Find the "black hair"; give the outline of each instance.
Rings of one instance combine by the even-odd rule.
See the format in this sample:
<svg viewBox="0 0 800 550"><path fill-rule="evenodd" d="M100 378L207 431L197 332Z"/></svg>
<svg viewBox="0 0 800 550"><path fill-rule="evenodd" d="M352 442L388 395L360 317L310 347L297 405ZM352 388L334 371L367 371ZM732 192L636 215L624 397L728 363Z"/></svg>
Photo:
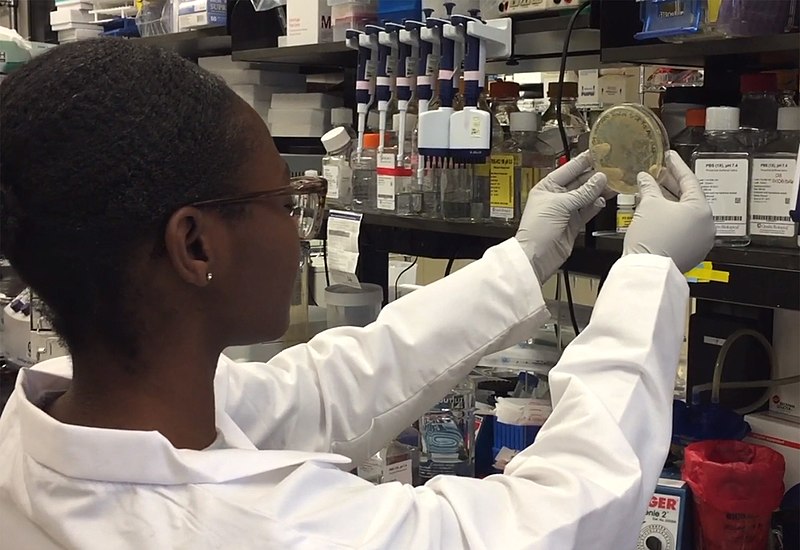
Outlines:
<svg viewBox="0 0 800 550"><path fill-rule="evenodd" d="M237 174L248 154L241 100L221 80L174 54L127 40L106 38L83 41L54 48L7 77L0 85L0 247L22 278L47 305L53 325L73 353L92 339L102 341L131 356L136 354L135 307L129 266L132 253L149 246L151 255L163 249L163 232L170 215L177 209L194 201L215 198L236 192Z"/></svg>

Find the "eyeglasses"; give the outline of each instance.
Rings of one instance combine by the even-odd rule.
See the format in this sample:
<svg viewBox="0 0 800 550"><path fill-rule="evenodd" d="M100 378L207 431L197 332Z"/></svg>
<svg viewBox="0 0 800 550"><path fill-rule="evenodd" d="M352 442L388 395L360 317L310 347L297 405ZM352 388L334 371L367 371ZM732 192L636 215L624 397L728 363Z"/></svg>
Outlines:
<svg viewBox="0 0 800 550"><path fill-rule="evenodd" d="M256 201L271 197L288 196L292 198L291 215L297 224L299 236L303 240L309 240L315 237L320 228L324 216L325 200L327 192L327 180L321 177L310 176L291 177L289 185L275 189L195 202L189 205L194 207L217 206L240 204Z"/></svg>

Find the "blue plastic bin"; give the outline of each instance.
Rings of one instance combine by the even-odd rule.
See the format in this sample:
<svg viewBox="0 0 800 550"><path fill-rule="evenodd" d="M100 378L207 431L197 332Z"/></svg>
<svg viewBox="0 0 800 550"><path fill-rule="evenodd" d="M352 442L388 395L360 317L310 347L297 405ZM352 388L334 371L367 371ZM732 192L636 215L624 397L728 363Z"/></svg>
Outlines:
<svg viewBox="0 0 800 550"><path fill-rule="evenodd" d="M641 17L643 24L643 31L634 35L636 40L655 39L669 40L701 33L705 6L705 0L638 0L641 5Z"/></svg>
<svg viewBox="0 0 800 550"><path fill-rule="evenodd" d="M402 23L407 19L420 20L422 12L421 0L379 0L378 5L378 21L381 23L388 21Z"/></svg>

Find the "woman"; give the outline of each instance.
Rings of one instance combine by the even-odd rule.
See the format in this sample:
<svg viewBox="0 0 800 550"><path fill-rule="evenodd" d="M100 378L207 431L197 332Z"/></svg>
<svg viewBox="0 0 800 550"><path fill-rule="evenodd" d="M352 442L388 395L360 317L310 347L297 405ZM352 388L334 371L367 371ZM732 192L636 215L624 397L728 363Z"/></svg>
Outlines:
<svg viewBox="0 0 800 550"><path fill-rule="evenodd" d="M546 178L532 191L517 237L489 250L482 260L391 305L367 328L339 328L282 353L268 364L235 364L220 355L224 347L274 339L284 332L298 259L298 229L314 225L312 204L323 182L292 182L261 118L218 79L171 54L118 40L93 40L56 48L9 77L0 87L0 152L4 251L19 273L43 300L71 355L23 371L0 422L0 548L346 548L631 548L669 444L671 393L683 329L687 287L680 273L701 260L713 242L713 222L693 174L672 155L667 181L681 202L667 202L653 178L641 176L643 200L625 243L626 255L610 273L589 327L567 350L550 378L555 409L534 445L519 455L502 475L483 480L440 477L417 489L393 483L376 487L343 471L372 455L468 374L481 356L521 341L548 318L540 288L570 254L577 232L603 205L604 175L591 173L587 156L579 157Z"/></svg>

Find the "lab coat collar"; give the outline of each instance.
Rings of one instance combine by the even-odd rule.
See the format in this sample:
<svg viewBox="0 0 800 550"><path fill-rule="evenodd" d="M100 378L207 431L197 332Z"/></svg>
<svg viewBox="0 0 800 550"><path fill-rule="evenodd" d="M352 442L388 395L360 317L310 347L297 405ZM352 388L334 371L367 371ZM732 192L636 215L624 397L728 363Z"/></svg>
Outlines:
<svg viewBox="0 0 800 550"><path fill-rule="evenodd" d="M198 483L223 483L313 461L337 464L348 464L350 459L339 455L291 451L258 451L225 412L217 409L217 429L233 448L199 451L174 448L160 432L106 429L63 424L52 418L37 406L48 394L65 391L71 379L55 372L64 372L64 365L54 363L51 372L25 368L20 372L14 395L8 405L18 409L23 452L44 466L69 477L104 482L171 485Z"/></svg>

